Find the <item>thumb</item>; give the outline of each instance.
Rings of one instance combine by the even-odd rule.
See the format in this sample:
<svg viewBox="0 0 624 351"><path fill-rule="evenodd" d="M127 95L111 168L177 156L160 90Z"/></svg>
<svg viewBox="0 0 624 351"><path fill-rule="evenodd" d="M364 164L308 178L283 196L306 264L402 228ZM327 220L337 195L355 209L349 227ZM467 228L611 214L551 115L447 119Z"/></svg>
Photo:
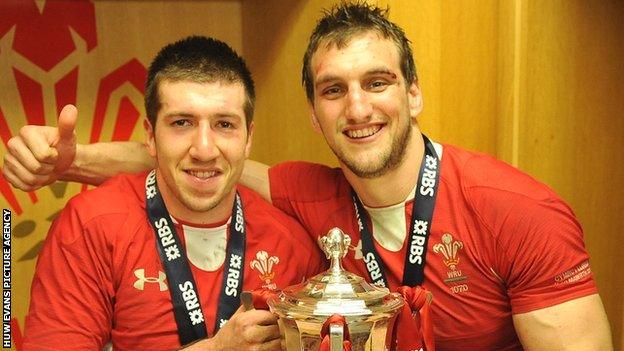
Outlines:
<svg viewBox="0 0 624 351"><path fill-rule="evenodd" d="M69 140L73 140L74 136L74 131L76 124L78 112L74 105L66 105L61 111L58 120L57 129L58 127L59 142Z"/></svg>
<svg viewBox="0 0 624 351"><path fill-rule="evenodd" d="M244 313L245 311L246 313L246 310L243 304L242 303L232 316Z"/></svg>
<svg viewBox="0 0 624 351"><path fill-rule="evenodd" d="M71 105L66 105L62 110L59 116L58 123L58 137L52 145L56 150L58 154L58 158L54 168L55 172L61 173L69 168L74 160L76 152L76 140L74 132L77 118L77 110L75 106Z"/></svg>

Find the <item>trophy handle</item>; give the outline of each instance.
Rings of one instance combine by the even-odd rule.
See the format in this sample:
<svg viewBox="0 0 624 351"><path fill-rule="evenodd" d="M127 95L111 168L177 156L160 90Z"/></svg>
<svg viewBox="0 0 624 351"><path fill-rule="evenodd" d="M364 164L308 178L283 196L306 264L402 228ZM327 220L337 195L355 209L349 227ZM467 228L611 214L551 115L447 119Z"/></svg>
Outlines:
<svg viewBox="0 0 624 351"><path fill-rule="evenodd" d="M330 351L343 351L344 329L343 325L339 324L331 324L329 329L330 333Z"/></svg>

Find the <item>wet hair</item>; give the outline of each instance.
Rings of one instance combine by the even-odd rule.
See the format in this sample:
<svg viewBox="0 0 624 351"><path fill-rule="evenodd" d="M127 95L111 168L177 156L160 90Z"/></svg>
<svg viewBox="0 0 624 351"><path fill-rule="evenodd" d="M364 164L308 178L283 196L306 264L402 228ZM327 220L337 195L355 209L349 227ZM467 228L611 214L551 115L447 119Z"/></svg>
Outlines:
<svg viewBox="0 0 624 351"><path fill-rule="evenodd" d="M149 68L145 90L145 106L147 117L155 128L156 117L161 106L159 95L159 84L163 81L189 81L201 83L223 82L230 83L242 83L245 89L246 101L243 107L248 130L253 118L255 95L254 82L244 60L230 47L224 42L211 38L200 36L190 36L162 48L151 63Z"/></svg>
<svg viewBox="0 0 624 351"><path fill-rule="evenodd" d="M395 44L400 55L400 64L402 73L408 86L418 80L410 42L406 37L404 31L396 24L387 19L389 8L382 9L378 7L361 2L342 3L324 11L324 15L317 23L312 33L303 59L302 82L305 88L308 100L312 102L314 98L314 85L311 64L312 57L322 43L327 46L334 45L338 48L343 48L356 36L369 31L375 32L384 38L392 40Z"/></svg>

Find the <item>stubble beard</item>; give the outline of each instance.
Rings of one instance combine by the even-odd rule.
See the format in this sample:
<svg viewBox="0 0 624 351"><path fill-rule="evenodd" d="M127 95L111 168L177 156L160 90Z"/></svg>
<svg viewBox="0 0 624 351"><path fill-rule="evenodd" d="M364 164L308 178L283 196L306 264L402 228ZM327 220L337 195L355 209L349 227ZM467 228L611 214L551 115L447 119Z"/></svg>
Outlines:
<svg viewBox="0 0 624 351"><path fill-rule="evenodd" d="M330 147L338 159L343 164L354 174L359 178L372 179L382 176L395 169L402 164L405 154L405 150L411 138L412 132L411 126L408 120L403 132L397 135L392 141L390 147L377 156L379 161L366 163L347 156L345 151L336 147Z"/></svg>
<svg viewBox="0 0 624 351"><path fill-rule="evenodd" d="M182 184L175 188L179 201L189 209L195 212L200 212L207 213L222 205L231 208L233 205L233 195L236 191L236 182L232 183L221 184L223 185L216 192L207 194L194 192L192 189L184 188ZM234 178L236 179L240 179L240 175Z"/></svg>
<svg viewBox="0 0 624 351"><path fill-rule="evenodd" d="M218 192L211 195L213 196L203 196L200 194L193 193L191 189L185 188L181 180L177 179L171 175L165 176L163 173L162 178L169 190L172 196L183 206L188 210L195 212L208 212L214 209L223 202L227 194L223 192ZM206 197L211 197L210 200L206 201Z"/></svg>
<svg viewBox="0 0 624 351"><path fill-rule="evenodd" d="M224 199L224 194L214 194L210 200L206 201L205 197L197 194L185 193L178 188L178 198L182 203L186 207L191 210L195 212L208 212L216 208Z"/></svg>

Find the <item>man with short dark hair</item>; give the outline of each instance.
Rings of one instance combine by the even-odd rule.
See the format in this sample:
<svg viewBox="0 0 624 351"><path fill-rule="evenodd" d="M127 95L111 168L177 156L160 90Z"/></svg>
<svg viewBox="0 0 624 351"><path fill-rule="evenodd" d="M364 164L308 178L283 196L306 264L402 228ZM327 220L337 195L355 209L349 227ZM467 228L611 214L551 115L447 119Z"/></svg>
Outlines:
<svg viewBox="0 0 624 351"><path fill-rule="evenodd" d="M38 260L31 292L31 305L26 319L24 349L79 350L97 350L110 341L115 350L174 349L200 340L192 348L216 350L281 349L276 316L267 311L239 309L242 290L291 286L320 271L324 261L314 243L297 222L273 207L250 190L236 184L250 150L253 128L254 85L244 61L223 42L206 37L190 37L164 47L152 62L148 74L146 96L148 151L155 160L155 169L148 173L116 176L96 189L82 193L71 199L52 226ZM305 250L307 254L299 259L291 254L295 250ZM71 107L64 113L75 114Z"/></svg>
<svg viewBox="0 0 624 351"><path fill-rule="evenodd" d="M592 276L580 226L568 206L548 188L525 174L493 158L429 140L421 132L416 119L424 106L409 43L402 30L387 19L387 11L365 4L340 4L326 13L314 29L304 58L303 81L311 107L313 127L323 135L340 162L340 168L332 169L325 166L301 162L287 162L268 169L257 164L245 167L256 189L280 209L297 218L315 236L336 225L351 236L353 246L343 262L346 268L393 290L400 286L423 286L433 293L432 311L437 350L612 350L608 322ZM26 174L13 184L27 190L55 173L32 174L36 164L27 166L21 161L20 173ZM100 167L92 181L105 176L105 167ZM83 167L74 167L67 172L70 176Z"/></svg>

